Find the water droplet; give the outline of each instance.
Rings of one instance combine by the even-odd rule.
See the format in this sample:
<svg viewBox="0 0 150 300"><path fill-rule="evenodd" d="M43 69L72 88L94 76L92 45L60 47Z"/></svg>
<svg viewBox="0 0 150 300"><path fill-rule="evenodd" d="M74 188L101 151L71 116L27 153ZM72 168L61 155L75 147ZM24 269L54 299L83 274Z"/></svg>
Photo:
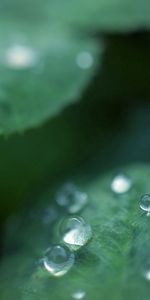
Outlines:
<svg viewBox="0 0 150 300"><path fill-rule="evenodd" d="M81 52L77 55L76 62L78 66L82 69L87 69L91 68L94 62L94 59L91 53L87 51L82 51L84 52Z"/></svg>
<svg viewBox="0 0 150 300"><path fill-rule="evenodd" d="M111 188L114 193L118 194L122 194L127 192L131 189L132 185L132 183L131 179L127 176L123 174L117 174L119 175L115 176L111 183Z"/></svg>
<svg viewBox="0 0 150 300"><path fill-rule="evenodd" d="M69 248L74 251L78 250L79 248L83 246L91 239L92 235L92 230L90 225L85 222L83 218L79 217L71 217L73 218L68 218L66 219L61 223L60 232L61 233L63 242L68 245Z"/></svg>
<svg viewBox="0 0 150 300"><path fill-rule="evenodd" d="M140 201L140 205L139 203L141 209L146 212L147 212L147 215L150 215L150 195L148 194L146 194L142 196Z"/></svg>
<svg viewBox="0 0 150 300"><path fill-rule="evenodd" d="M6 50L5 55L5 64L9 67L13 68L14 69L23 69L32 67L36 64L37 60L37 55L34 50L26 46L18 45L14 45L12 46Z"/></svg>
<svg viewBox="0 0 150 300"><path fill-rule="evenodd" d="M58 204L66 209L68 213L75 214L82 210L87 203L88 198L86 193L84 193L78 190L75 185L71 183L68 183L64 185L58 194L56 200Z"/></svg>
<svg viewBox="0 0 150 300"><path fill-rule="evenodd" d="M85 291L83 290L79 290L75 292L72 294L72 297L77 300L83 299L86 295Z"/></svg>
<svg viewBox="0 0 150 300"><path fill-rule="evenodd" d="M74 252L73 254L68 247L59 245L54 245L56 246L50 246L52 247L48 248L45 254L43 261L44 266L48 272L52 275L57 277L65 275L70 269L73 265L75 260Z"/></svg>

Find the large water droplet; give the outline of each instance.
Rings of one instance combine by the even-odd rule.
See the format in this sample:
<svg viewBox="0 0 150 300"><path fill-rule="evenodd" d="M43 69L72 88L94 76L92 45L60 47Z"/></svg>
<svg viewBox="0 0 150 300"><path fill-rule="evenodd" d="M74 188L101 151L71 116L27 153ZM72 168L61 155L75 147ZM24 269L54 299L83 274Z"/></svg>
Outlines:
<svg viewBox="0 0 150 300"><path fill-rule="evenodd" d="M75 251L86 244L90 239L92 237L92 233L91 226L85 222L83 218L79 217L71 217L73 218L68 218L66 219L61 223L60 232L61 233L63 242L68 245L71 250Z"/></svg>
<svg viewBox="0 0 150 300"><path fill-rule="evenodd" d="M56 200L58 204L66 209L68 213L75 214L82 210L83 208L87 203L87 194L80 191L79 191L75 185L71 183L68 183L64 185L58 194Z"/></svg>
<svg viewBox="0 0 150 300"><path fill-rule="evenodd" d="M37 60L37 55L33 49L26 46L18 45L12 45L11 47L6 50L4 60L6 65L11 68L16 69L24 69L32 67L36 64Z"/></svg>
<svg viewBox="0 0 150 300"><path fill-rule="evenodd" d="M85 291L83 290L78 290L72 294L72 297L77 300L83 299L86 295Z"/></svg>
<svg viewBox="0 0 150 300"><path fill-rule="evenodd" d="M148 215L150 215L150 195L148 194L146 194L142 196L139 204L141 209L146 212L147 212Z"/></svg>
<svg viewBox="0 0 150 300"><path fill-rule="evenodd" d="M115 176L111 183L111 188L114 193L118 194L122 194L127 192L131 189L132 185L132 183L131 179L127 176L123 174L119 174Z"/></svg>
<svg viewBox="0 0 150 300"><path fill-rule="evenodd" d="M82 69L87 69L91 68L94 62L94 59L91 53L87 51L82 51L84 52L81 52L77 55L76 62L78 66Z"/></svg>
<svg viewBox="0 0 150 300"><path fill-rule="evenodd" d="M59 245L54 245L56 246L51 246L46 252L43 261L44 266L49 273L54 276L59 277L65 275L70 269L73 265L75 260L74 252L73 254L68 247Z"/></svg>

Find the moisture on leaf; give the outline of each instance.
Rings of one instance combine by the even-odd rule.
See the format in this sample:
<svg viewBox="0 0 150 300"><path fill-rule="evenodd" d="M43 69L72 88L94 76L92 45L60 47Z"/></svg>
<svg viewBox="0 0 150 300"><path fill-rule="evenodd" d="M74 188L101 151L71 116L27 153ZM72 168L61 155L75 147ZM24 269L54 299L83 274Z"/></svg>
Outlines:
<svg viewBox="0 0 150 300"><path fill-rule="evenodd" d="M126 168L122 167L122 171L129 176L132 182L132 188L127 192L120 194L115 194L111 188L112 177L117 175L114 170L104 176L88 175L84 173L74 176L74 180L79 187L86 192L89 198L88 204L82 212L82 217L92 226L92 239L75 253L75 262L65 275L59 278L51 276L41 265L41 259L45 250L55 242L60 244L60 239L57 232L58 222L68 214L59 209L56 203L55 196L57 189L53 188L53 193L50 189L42 195L35 201L35 205L21 215L8 219L4 252L0 274L0 285L1 299L4 300L14 299L27 300L41 299L45 300L49 299L68 300L81 291L87 300L99 300L100 299L125 300L127 296L129 300L149 299L149 232L150 218L140 210L140 198L149 188L149 184L150 168L143 165L135 165ZM43 211L50 203L50 197L54 199L52 206L55 206L57 211L55 220L53 218L47 223L43 222L43 219L39 217L38 211ZM53 259L58 259L54 252ZM59 260L62 260L62 252Z"/></svg>

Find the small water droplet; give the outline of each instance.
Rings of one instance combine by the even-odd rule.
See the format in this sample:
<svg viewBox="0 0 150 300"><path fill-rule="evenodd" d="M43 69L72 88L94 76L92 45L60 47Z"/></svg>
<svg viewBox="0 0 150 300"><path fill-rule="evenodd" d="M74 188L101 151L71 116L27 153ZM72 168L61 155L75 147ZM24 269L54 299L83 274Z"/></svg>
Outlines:
<svg viewBox="0 0 150 300"><path fill-rule="evenodd" d="M127 176L123 174L119 174L115 176L111 183L111 188L114 193L118 194L122 194L127 192L131 189L132 185L132 183L131 179Z"/></svg>
<svg viewBox="0 0 150 300"><path fill-rule="evenodd" d="M37 55L33 49L26 46L18 45L13 45L5 51L5 64L9 67L15 69L23 69L32 67L36 64L37 60Z"/></svg>
<svg viewBox="0 0 150 300"><path fill-rule="evenodd" d="M54 276L59 277L65 275L70 269L74 264L75 258L74 253L72 253L68 247L59 245L54 245L47 249L43 261L44 266L49 273Z"/></svg>
<svg viewBox="0 0 150 300"><path fill-rule="evenodd" d="M63 242L68 245L69 248L74 251L78 250L79 248L83 246L91 239L92 235L92 230L90 225L85 222L83 218L79 217L71 217L73 218L68 218L66 219L61 223L60 232L61 233Z"/></svg>
<svg viewBox="0 0 150 300"><path fill-rule="evenodd" d="M150 214L150 195L148 194L146 194L142 196L139 204L141 209L146 212L147 212L148 217Z"/></svg>
<svg viewBox="0 0 150 300"><path fill-rule="evenodd" d="M79 290L75 292L72 294L72 297L77 300L83 299L86 295L85 291L83 290Z"/></svg>
<svg viewBox="0 0 150 300"><path fill-rule="evenodd" d="M76 62L78 66L82 69L87 69L91 68L94 62L94 59L91 53L87 51L82 51L84 52L81 52L77 55Z"/></svg>
<svg viewBox="0 0 150 300"><path fill-rule="evenodd" d="M58 194L56 200L58 204L66 209L68 213L75 214L82 210L87 203L88 198L86 193L84 193L78 190L75 185L71 183L68 183L64 185Z"/></svg>

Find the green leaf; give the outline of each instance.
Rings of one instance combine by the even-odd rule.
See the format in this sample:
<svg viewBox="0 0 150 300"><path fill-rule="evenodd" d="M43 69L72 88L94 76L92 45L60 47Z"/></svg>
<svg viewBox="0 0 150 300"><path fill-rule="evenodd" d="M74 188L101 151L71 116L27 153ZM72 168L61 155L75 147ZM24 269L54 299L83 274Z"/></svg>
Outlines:
<svg viewBox="0 0 150 300"><path fill-rule="evenodd" d="M53 0L53 1L49 3L49 10L51 13L51 17L56 20L59 20L60 23L67 23L72 25L72 27L82 28L88 30L93 30L107 32L117 31L118 32L126 32L136 30L140 28L149 29L150 27L150 4L148 0L137 0L139 1L131 0L107 0L109 1L101 0L102 1L96 0L90 1L83 0L71 1L65 0L61 2Z"/></svg>
<svg viewBox="0 0 150 300"><path fill-rule="evenodd" d="M23 20L27 20L34 24L41 20L45 22L47 20L53 24L80 30L82 29L86 31L89 30L110 32L115 31L119 32L122 31L131 31L139 29L150 29L150 5L148 0L137 0L139 1L131 0L100 0L102 1L96 0L91 1L83 0L72 1L64 0L60 2L59 0L50 0L52 1L44 0L45 1L40 0L36 1L32 0L32 6L29 0L25 1L13 0L14 1L6 0L8 1L2 0L1 3L1 13L7 16L17 18L21 22Z"/></svg>
<svg viewBox="0 0 150 300"><path fill-rule="evenodd" d="M98 45L96 41L90 38L90 33L120 31L127 31L142 27L149 27L149 3L138 1L138 4L133 1L129 1L109 0L109 2L95 0L88 3L84 0L78 1L71 1L65 0L61 3L57 1L32 1L32 6L29 1L21 2L17 0L11 1L7 0L0 3L0 41L1 45L0 50L0 133L8 134L37 126L58 113L69 104L78 101L89 82L95 73L98 62L97 55L102 53L103 43ZM112 91L119 89L121 80L129 81L126 50L134 54L134 46L130 46L121 50L124 56L125 64L125 72L122 72L122 62L120 62L120 53L117 53L117 67L114 63L112 56L106 58L111 68L114 64L115 70L115 75L108 73L102 74L101 87L102 92ZM88 54L92 63L91 67L84 69L78 64L79 54ZM133 62L136 66L138 64L140 71L144 69L140 63L142 59L133 55ZM14 54L16 48L22 50L24 54L17 54L17 60ZM119 52L118 42L116 42L116 48ZM111 75L111 80L107 77Z"/></svg>
<svg viewBox="0 0 150 300"><path fill-rule="evenodd" d="M81 214L87 222L91 224L93 233L92 240L82 249L77 252L76 257L76 263L68 274L60 278L54 278L49 275L46 270L41 271L36 263L42 256L43 251L54 241L58 242L57 229L57 224L66 214L57 207L54 201L51 207L56 212L56 217L51 219L49 224L43 223L43 215L44 209L50 205L50 198L55 199L56 191L58 191L59 185L48 191L35 202L34 208L27 210L24 215L10 219L7 225L7 237L4 250L5 255L3 259L1 267L0 286L2 300L16 299L27 300L41 299L45 300L49 299L68 300L72 298L71 295L79 289L85 290L87 300L98 300L100 295L102 300L106 299L119 300L123 300L127 298L131 300L149 299L149 283L144 276L144 270L149 260L149 231L150 219L139 209L139 201L142 194L149 192L149 184L150 168L143 165L136 165L120 169L124 172L131 178L133 185L131 189L128 193L120 195L115 194L111 191L110 186L114 171L113 171L103 177L90 175L90 169L86 172L72 177L78 187L83 191L87 193L89 202ZM54 212L51 216L55 216Z"/></svg>
<svg viewBox="0 0 150 300"><path fill-rule="evenodd" d="M1 45L0 50L0 133L9 134L18 131L22 131L28 128L36 127L44 121L60 112L64 107L78 100L89 81L95 73L95 69L97 65L97 60L98 46L95 40L89 40L73 37L68 33L56 28L52 28L48 24L33 26L16 23L1 20L0 41ZM90 61L88 67L80 66L80 55L87 55Z"/></svg>

